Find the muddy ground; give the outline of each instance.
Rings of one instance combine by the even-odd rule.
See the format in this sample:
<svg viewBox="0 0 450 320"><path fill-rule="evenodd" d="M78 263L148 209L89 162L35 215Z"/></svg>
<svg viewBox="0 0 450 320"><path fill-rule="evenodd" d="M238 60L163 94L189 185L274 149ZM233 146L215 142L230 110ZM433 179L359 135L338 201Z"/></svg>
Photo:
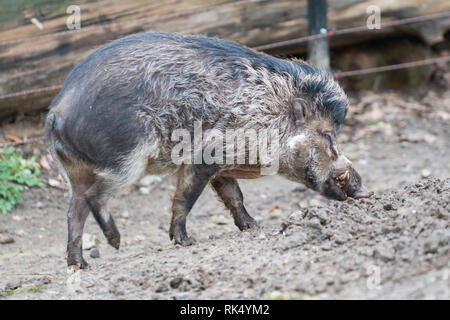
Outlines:
<svg viewBox="0 0 450 320"><path fill-rule="evenodd" d="M450 163L450 93L444 89L423 87L415 90L401 92L361 93L351 97L351 110L340 138L343 149L361 174L367 187L376 193L371 199L339 201L328 201L299 185L275 176L241 182L247 209L260 223L260 228L241 233L233 224L232 219L209 187L201 196L188 218L188 232L197 239L197 244L186 248L174 245L169 241L170 201L175 181L171 177L143 186L138 184L126 193L112 200L110 206L122 236L122 243L119 252L108 246L93 218L89 217L85 232L98 238L100 258L89 257L95 250L86 250L84 254L91 269L75 272L67 269L65 262L67 191L54 170L46 171L47 152L42 141L20 147L28 154L34 154L42 165L43 179L52 185L45 188L28 190L23 194L24 202L8 215L0 215L0 239L13 238L14 243L0 244L0 299L226 299L307 298L330 299L342 298L399 299L450 299L450 293ZM41 116L3 124L1 136L8 134L20 137L39 135Z"/></svg>

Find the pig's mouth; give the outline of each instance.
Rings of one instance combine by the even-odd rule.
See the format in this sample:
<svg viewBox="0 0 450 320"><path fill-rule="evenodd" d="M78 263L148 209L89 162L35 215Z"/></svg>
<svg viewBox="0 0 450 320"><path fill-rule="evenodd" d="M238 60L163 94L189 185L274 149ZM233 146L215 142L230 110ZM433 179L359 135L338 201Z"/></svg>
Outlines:
<svg viewBox="0 0 450 320"><path fill-rule="evenodd" d="M350 178L350 174L348 170L345 171L345 172L334 178L334 181L336 184L340 189L344 189L344 188L347 184L348 183Z"/></svg>
<svg viewBox="0 0 450 320"><path fill-rule="evenodd" d="M330 176L324 183L322 186L322 193L325 197L330 198L336 200L343 201L350 197L357 199L368 198L371 194L367 190L361 183L361 179L359 175L353 168L340 172Z"/></svg>

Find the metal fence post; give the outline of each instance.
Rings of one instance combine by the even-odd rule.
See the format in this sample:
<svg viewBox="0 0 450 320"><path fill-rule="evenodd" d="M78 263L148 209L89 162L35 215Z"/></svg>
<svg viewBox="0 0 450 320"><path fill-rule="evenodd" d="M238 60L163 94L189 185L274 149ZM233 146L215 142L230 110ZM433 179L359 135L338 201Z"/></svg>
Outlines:
<svg viewBox="0 0 450 320"><path fill-rule="evenodd" d="M308 0L308 31L309 35L322 34L327 33L327 0ZM329 47L329 42L328 37L312 40L308 42L308 59L311 64L321 69L329 70L330 66Z"/></svg>

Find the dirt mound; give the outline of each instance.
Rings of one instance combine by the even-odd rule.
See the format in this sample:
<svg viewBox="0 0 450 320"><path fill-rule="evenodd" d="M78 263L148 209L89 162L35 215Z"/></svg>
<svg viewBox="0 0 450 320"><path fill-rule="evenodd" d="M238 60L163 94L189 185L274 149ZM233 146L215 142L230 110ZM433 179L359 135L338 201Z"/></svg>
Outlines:
<svg viewBox="0 0 450 320"><path fill-rule="evenodd" d="M400 281L404 278L423 273L435 268L448 267L450 236L449 221L450 213L450 178L443 181L431 178L416 184L406 186L401 190L387 193L358 201L351 199L343 203L335 202L332 206L308 208L293 214L281 225L285 238L278 247L284 250L299 248L313 252L313 256L319 261L327 261L329 265L336 266L335 271L316 278L314 284L309 284L306 276L299 279L299 287L310 293L318 293L332 283L337 289L340 284L347 283L352 276L359 276L361 270L366 270L367 276L380 276L378 285L381 287L384 283ZM318 275L322 273L320 264L305 264L307 268L316 268ZM377 279L373 278L373 284L376 288Z"/></svg>
<svg viewBox="0 0 450 320"><path fill-rule="evenodd" d="M447 253L450 237L450 230L448 230L450 189L450 179L442 180L431 178L422 182L407 186L401 190L387 193L367 199L355 200L350 198L345 202L334 202L332 206L326 207L319 206L305 209L292 214L286 222L282 224L285 236L302 234L304 244L319 245L323 248L336 248L345 243L352 242L361 246L360 240L365 245L374 247L374 251L378 250L392 252L390 260L399 258L410 262L415 256L435 252ZM382 245L376 244L382 241L387 242ZM401 258L395 252L402 252ZM407 246L408 250L400 250ZM425 246L418 246L421 242Z"/></svg>
<svg viewBox="0 0 450 320"><path fill-rule="evenodd" d="M402 189L359 201L333 202L329 205L312 207L292 213L281 225L264 223L261 228L243 233L237 231L211 237L190 248L174 247L141 255L130 263L128 259L107 267L107 274L128 263L127 270L121 273L121 283L103 283L114 294L134 293L136 297L180 299L201 298L303 298L308 297L331 298L450 298L448 275L450 239L449 217L450 178L443 181L431 178L419 183L407 186ZM142 271L143 266L147 266L147 271Z"/></svg>
<svg viewBox="0 0 450 320"><path fill-rule="evenodd" d="M6 250L1 253L2 265L0 272L0 298L23 299L190 299L341 298L411 298L450 299L450 240L449 217L450 179L441 180L430 178L395 191L388 192L358 201L331 202L298 210L298 192L289 190L274 176L270 182L272 194L269 200L283 204L283 215L276 219L265 218L263 214L255 215L260 222L261 227L242 233L232 226L231 218L225 225L215 223L208 208L224 212L208 190L200 201L202 214L192 212L188 228L197 238L198 243L190 247L175 246L168 241L167 230L169 218L161 208L170 206L170 199L165 188L156 188L150 198L134 192L114 201L115 211L127 209L133 214L118 220L124 241L119 252L107 246L94 222L88 223L87 231L98 235L102 242L99 248L101 255L100 259L89 258L89 252L84 252L91 265L89 270L67 272L64 256L65 234L65 220L60 202L60 191L46 195L49 206L46 219L32 218L35 213L42 216L35 210L14 213L15 220L20 220L25 235L12 244L3 246ZM243 185L243 191L250 195L250 210L258 203L256 195L261 193L251 182ZM155 200L161 205L157 208L141 211L142 206ZM31 207L36 198L26 197L26 206ZM29 245L38 253L25 252ZM32 236L38 236L28 244L24 241ZM12 221L11 217L2 217L4 221ZM28 221L33 221L33 226L28 227ZM32 195L44 196L35 191Z"/></svg>

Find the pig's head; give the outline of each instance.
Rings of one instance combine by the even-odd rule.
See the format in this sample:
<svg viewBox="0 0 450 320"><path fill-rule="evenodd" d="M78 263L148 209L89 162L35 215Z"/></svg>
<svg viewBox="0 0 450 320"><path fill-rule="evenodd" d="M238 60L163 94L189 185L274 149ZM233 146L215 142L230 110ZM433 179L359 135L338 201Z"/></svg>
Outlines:
<svg viewBox="0 0 450 320"><path fill-rule="evenodd" d="M361 177L353 167L351 162L344 156L337 142L337 131L345 117L347 105L346 96L344 109L339 111L341 119L337 119L338 115L317 104L324 101L309 101L303 98L295 98L292 103L293 119L291 134L286 139L284 158L283 173L288 179L302 183L326 197L335 200L344 200L348 197L359 198L369 197L369 193L362 184Z"/></svg>

